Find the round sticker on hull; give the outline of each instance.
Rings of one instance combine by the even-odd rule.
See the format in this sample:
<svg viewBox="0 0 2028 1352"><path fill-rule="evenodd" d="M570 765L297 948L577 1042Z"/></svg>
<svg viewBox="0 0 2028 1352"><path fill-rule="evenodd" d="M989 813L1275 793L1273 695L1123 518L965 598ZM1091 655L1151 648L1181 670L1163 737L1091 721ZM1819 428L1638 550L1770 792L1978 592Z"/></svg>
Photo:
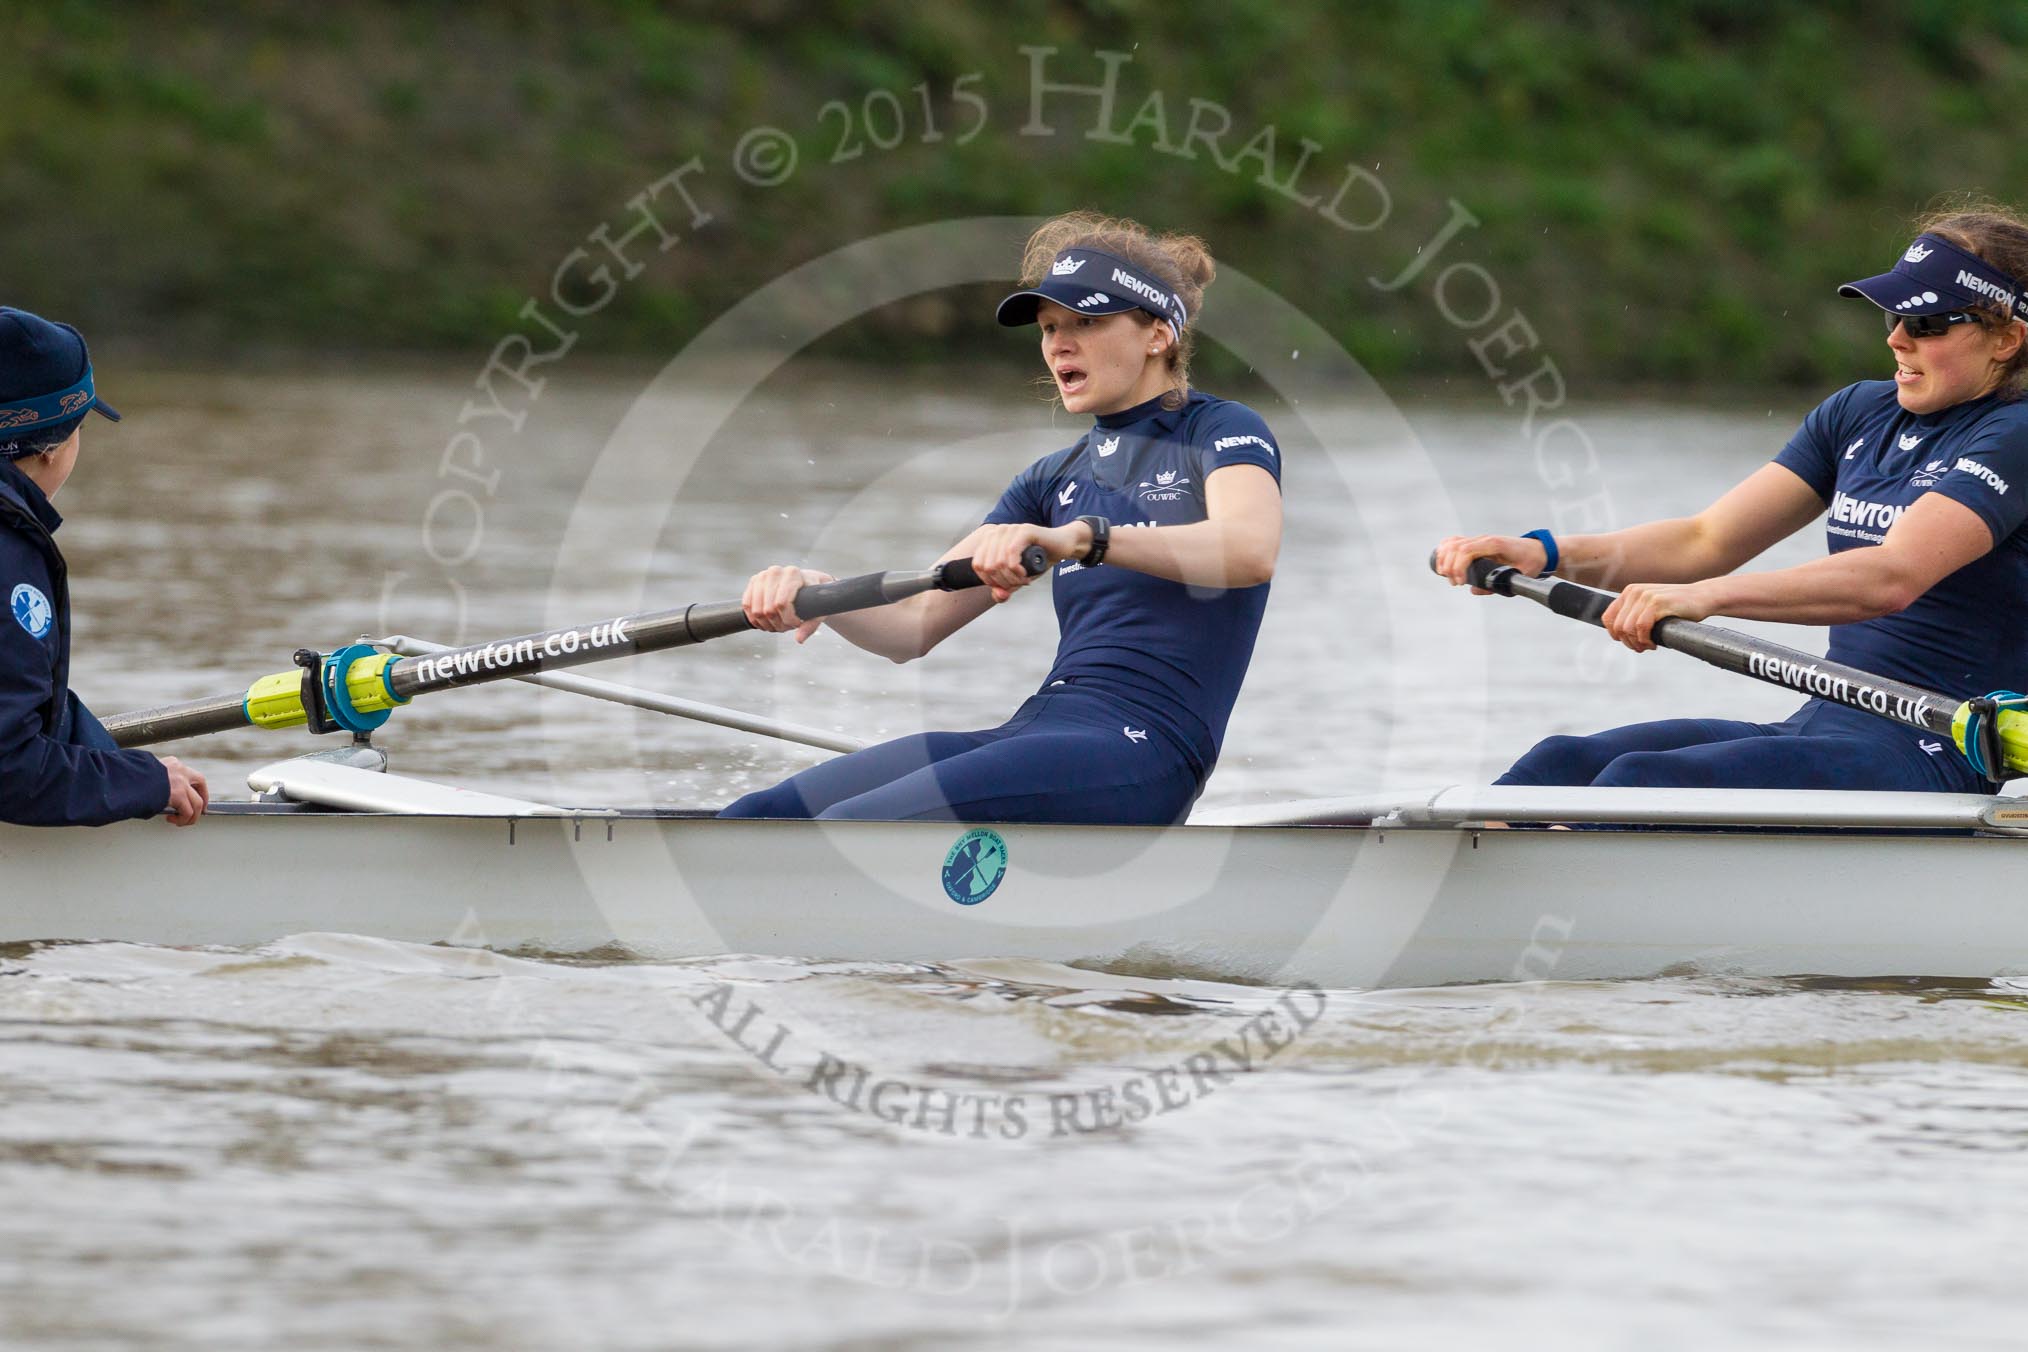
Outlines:
<svg viewBox="0 0 2028 1352"><path fill-rule="evenodd" d="M39 639L47 636L53 624L53 609L48 598L38 587L22 582L13 588L10 599L11 610L17 622L33 637Z"/></svg>
<svg viewBox="0 0 2028 1352"><path fill-rule="evenodd" d="M983 901L996 890L1004 875L1008 857L1005 841L995 830L976 828L961 835L948 852L942 870L943 885L948 896L960 905L975 905Z"/></svg>

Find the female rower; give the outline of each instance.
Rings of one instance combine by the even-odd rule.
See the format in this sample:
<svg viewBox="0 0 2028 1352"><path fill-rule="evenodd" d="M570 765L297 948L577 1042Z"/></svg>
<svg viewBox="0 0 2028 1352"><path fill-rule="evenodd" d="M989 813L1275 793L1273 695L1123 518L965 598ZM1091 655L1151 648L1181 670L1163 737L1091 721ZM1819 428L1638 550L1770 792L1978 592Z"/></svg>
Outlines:
<svg viewBox="0 0 2028 1352"><path fill-rule="evenodd" d="M1652 627L1661 618L1727 616L1830 626L1830 660L1959 696L1979 695L2018 683L2028 672L2028 408L2019 398L2028 382L2028 218L2003 208L1981 205L1930 214L1891 271L1838 289L1881 308L1895 364L1891 379L1852 384L1819 405L1777 457L1698 514L1597 535L1449 538L1438 547L1437 568L1458 586L1474 557L1621 590L1603 620L1611 635L1637 652L1652 649ZM1585 737L1551 737L1535 745L1498 782L1503 784L1991 791L1947 742L1872 715L1814 699L1779 724L1685 718L1635 725ZM1797 567L1750 573L1733 571L1828 508L1828 556Z"/></svg>
<svg viewBox="0 0 2028 1352"><path fill-rule="evenodd" d="M1182 819L1213 766L1255 642L1280 544L1279 450L1265 422L1251 409L1189 388L1193 322L1215 268L1202 241L1186 235L1153 235L1137 223L1080 212L1049 221L1026 242L1021 289L1000 302L996 318L1005 326L1040 325L1041 354L1065 409L1096 419L1089 433L1019 473L984 521L942 556L971 557L985 589L927 593L890 606L832 616L826 622L851 643L900 663L917 658L1031 581L1019 562L1024 549L1038 544L1056 567L1053 588L1061 637L1055 661L1040 689L997 729L912 735L827 762L729 805L725 816L1167 824ZM830 577L791 565L754 574L742 599L752 625L807 640L821 622L800 620L791 604L798 588Z"/></svg>

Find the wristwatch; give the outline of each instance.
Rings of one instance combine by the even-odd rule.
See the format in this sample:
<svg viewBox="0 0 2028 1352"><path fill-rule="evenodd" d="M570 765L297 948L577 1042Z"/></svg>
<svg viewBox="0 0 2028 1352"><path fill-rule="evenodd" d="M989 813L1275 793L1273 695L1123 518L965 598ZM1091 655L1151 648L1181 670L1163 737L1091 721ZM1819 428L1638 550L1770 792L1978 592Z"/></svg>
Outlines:
<svg viewBox="0 0 2028 1352"><path fill-rule="evenodd" d="M1088 525L1092 534L1091 541L1085 554L1080 561L1084 567L1097 567L1103 563L1109 546L1110 534L1110 522L1104 517L1093 515L1079 516L1077 520Z"/></svg>

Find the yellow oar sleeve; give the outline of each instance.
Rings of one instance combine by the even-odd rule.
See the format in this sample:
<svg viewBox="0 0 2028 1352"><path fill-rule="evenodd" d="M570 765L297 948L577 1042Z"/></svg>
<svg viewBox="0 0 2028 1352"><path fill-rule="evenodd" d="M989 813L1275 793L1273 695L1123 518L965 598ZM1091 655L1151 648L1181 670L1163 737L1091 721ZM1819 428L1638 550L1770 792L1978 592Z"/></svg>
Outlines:
<svg viewBox="0 0 2028 1352"><path fill-rule="evenodd" d="M282 728L304 725L308 720L302 701L303 670L298 669L265 676L249 687L245 704L247 721L251 725L266 728ZM346 693L354 710L364 715L391 709L404 702L396 698L387 682L386 671L398 658L394 653L379 653L352 661L345 671Z"/></svg>
<svg viewBox="0 0 2028 1352"><path fill-rule="evenodd" d="M2020 774L2028 774L2028 710L2002 708L1996 716L2002 752L2008 769ZM1953 739L1959 751L1970 754L1967 744L1967 729L1971 716L1971 704L1967 702L1959 706L1954 715L1952 726Z"/></svg>

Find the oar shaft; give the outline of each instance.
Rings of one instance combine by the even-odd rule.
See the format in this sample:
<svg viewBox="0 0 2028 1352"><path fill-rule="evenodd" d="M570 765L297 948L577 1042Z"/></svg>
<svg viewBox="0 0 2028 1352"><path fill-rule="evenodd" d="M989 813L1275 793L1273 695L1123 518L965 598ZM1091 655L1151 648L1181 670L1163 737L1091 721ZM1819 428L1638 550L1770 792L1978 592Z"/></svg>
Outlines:
<svg viewBox="0 0 2028 1352"><path fill-rule="evenodd" d="M1657 622L1650 634L1657 645L1690 655L1717 667L1800 693L1881 716L1905 725L1951 737L1959 702L1930 690L1880 676L1716 626L1670 616ZM1602 626L1603 615L1617 594L1561 579L1531 577L1514 568L1481 558L1473 561L1467 574L1473 585L1505 595L1525 597L1567 617Z"/></svg>
<svg viewBox="0 0 2028 1352"><path fill-rule="evenodd" d="M362 710L382 710L424 693L525 676L637 654L691 645L752 628L739 601L697 604L455 648L429 655L396 659L380 656L347 667L349 699ZM301 673L280 673L262 679L245 693L124 714L104 721L108 731L121 747L135 747L256 725L291 726L305 722L299 693ZM899 601L932 590L961 590L981 585L968 558L917 571L889 571L805 586L795 596L795 610L803 619L814 619ZM1038 576L1049 566L1041 547L1031 546L1022 561L1030 576Z"/></svg>
<svg viewBox="0 0 2028 1352"><path fill-rule="evenodd" d="M462 686L532 675L637 654L691 645L750 628L738 602L691 605L677 609L620 617L600 623L522 635L480 644L450 648L438 654L401 658L388 669L386 681L396 696L403 699Z"/></svg>
<svg viewBox="0 0 2028 1352"><path fill-rule="evenodd" d="M563 672L546 672L517 678L525 682L594 699L665 714L842 753L858 750L870 744L864 740L785 720L767 718L724 707L631 686ZM450 651L450 646L406 635L392 635L373 640L373 646L404 656L430 656Z"/></svg>
<svg viewBox="0 0 2028 1352"><path fill-rule="evenodd" d="M466 685L530 675L637 654L688 646L751 629L740 602L697 603L682 608L618 618L606 622L514 637L396 661L386 675L390 688L402 699ZM889 604L932 590L958 590L980 585L969 560L956 560L929 570L880 572L805 586L796 594L795 613L807 620Z"/></svg>
<svg viewBox="0 0 2028 1352"><path fill-rule="evenodd" d="M126 748L143 746L246 727L249 723L246 711L246 692L232 695L129 712L104 720L104 725L119 746Z"/></svg>

